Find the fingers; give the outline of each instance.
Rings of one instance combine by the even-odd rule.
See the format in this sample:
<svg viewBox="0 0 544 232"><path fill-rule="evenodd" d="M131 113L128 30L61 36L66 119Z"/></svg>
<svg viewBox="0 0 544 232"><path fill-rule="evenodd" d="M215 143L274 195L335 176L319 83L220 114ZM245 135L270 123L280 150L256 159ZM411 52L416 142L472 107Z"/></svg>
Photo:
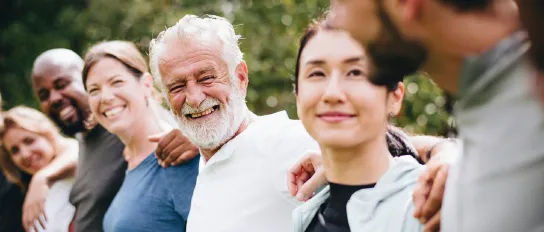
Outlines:
<svg viewBox="0 0 544 232"><path fill-rule="evenodd" d="M39 229L39 228L36 223L33 223L32 227L31 227L34 231L35 232L41 231Z"/></svg>
<svg viewBox="0 0 544 232"><path fill-rule="evenodd" d="M310 178L313 173L308 173L308 170L304 169L304 165L302 165L303 164L299 162L299 163L291 168L288 173L288 182L289 182L288 186L289 192L290 192L292 196L296 196L297 193L300 186L306 181ZM305 162L304 160L301 162Z"/></svg>
<svg viewBox="0 0 544 232"><path fill-rule="evenodd" d="M24 230L27 232L29 232L33 230L35 231L34 226L31 224L27 223L26 224L24 220L23 222Z"/></svg>
<svg viewBox="0 0 544 232"><path fill-rule="evenodd" d="M164 132L162 133L156 134L149 136L148 135L148 140L151 142L158 142L165 136L170 132Z"/></svg>
<svg viewBox="0 0 544 232"><path fill-rule="evenodd" d="M32 219L33 211L33 207L28 205L24 207L23 212L23 224L25 228L25 230L29 231L33 225L34 219Z"/></svg>
<svg viewBox="0 0 544 232"><path fill-rule="evenodd" d="M288 172L288 189L291 195L294 196L295 196L298 190L297 183L297 177L302 171L302 166L300 165L294 165Z"/></svg>
<svg viewBox="0 0 544 232"><path fill-rule="evenodd" d="M175 144L169 144L168 147L165 148L162 153L162 157L163 159L161 163L159 164L165 168L171 165L172 162L181 156L180 154L178 157L179 152L183 152L180 150L183 148L179 147L175 148L174 147Z"/></svg>
<svg viewBox="0 0 544 232"><path fill-rule="evenodd" d="M448 174L448 170L447 166L442 166L435 176L429 196L423 207L422 212L422 218L426 221L436 214L440 209L442 204L445 186L446 181Z"/></svg>
<svg viewBox="0 0 544 232"><path fill-rule="evenodd" d="M39 210L36 215L37 215L38 220L42 228L45 229L46 227L47 218L45 212L45 205L43 200L42 202L40 202L38 206L38 210Z"/></svg>
<svg viewBox="0 0 544 232"><path fill-rule="evenodd" d="M324 178L324 172L322 173L323 177L319 176L317 178L313 178L316 168L321 167L321 157L319 151L307 151L303 157L288 171L288 187L289 191L292 196L296 196L298 200L302 201L311 197L315 189L321 186L320 182L327 183L321 179ZM319 185L315 188L314 185Z"/></svg>
<svg viewBox="0 0 544 232"><path fill-rule="evenodd" d="M44 216L43 215L45 214L40 214L42 215L38 216L37 220L39 224L39 225L42 229L46 229L46 221ZM35 222L34 224L36 224Z"/></svg>
<svg viewBox="0 0 544 232"><path fill-rule="evenodd" d="M46 223L46 219L43 215L43 206L44 208L43 202L39 202L41 203L36 203L26 206L23 210L23 224L25 228L25 230L29 231L33 229L35 230L33 231L39 231L37 225L40 225L41 228L45 228Z"/></svg>
<svg viewBox="0 0 544 232"><path fill-rule="evenodd" d="M173 130L161 138L157 145L156 152L157 157L158 155L159 160L163 160L165 157L164 153L163 155L165 149L176 137L176 131L178 130Z"/></svg>
<svg viewBox="0 0 544 232"><path fill-rule="evenodd" d="M320 187L326 184L326 180L325 173L323 168L320 168L316 170L315 174L314 174L300 187L299 188L296 196L297 200L301 201L305 201L311 198L312 197L314 192Z"/></svg>
<svg viewBox="0 0 544 232"><path fill-rule="evenodd" d="M303 172L302 174L297 177L297 181L296 186L297 184L297 189L301 189L301 188L304 184L307 181L311 178L311 174L308 172Z"/></svg>
<svg viewBox="0 0 544 232"><path fill-rule="evenodd" d="M422 209L431 189L429 171L428 169L422 173L418 178L418 179L413 195L413 200L415 208L414 214L413 215L414 217L419 219L421 216Z"/></svg>
<svg viewBox="0 0 544 232"><path fill-rule="evenodd" d="M440 211L434 215L424 226L424 232L436 232L440 231L440 227L441 211Z"/></svg>
<svg viewBox="0 0 544 232"><path fill-rule="evenodd" d="M311 164L310 157L311 154L308 151L297 163L288 170L288 187L289 191L292 196L296 196L296 195L298 191L298 181L301 174L308 171L305 168L307 163ZM311 176L312 173L307 176Z"/></svg>
<svg viewBox="0 0 544 232"><path fill-rule="evenodd" d="M178 140L172 140L166 147L163 151L163 155L162 166L165 167L171 166L174 162L175 161L179 158L183 161L183 154L189 150L189 146L184 146L183 142L179 142Z"/></svg>
<svg viewBox="0 0 544 232"><path fill-rule="evenodd" d="M182 153L182 155L178 157L173 161L169 164L172 166L176 166L181 164L195 157L190 157L194 154L196 156L197 153L189 151L185 151L187 152Z"/></svg>
<svg viewBox="0 0 544 232"><path fill-rule="evenodd" d="M176 165L193 158L197 156L199 150L184 136L183 136L179 130L173 130L160 141L157 147L156 153L159 157L159 164L164 167L167 167L171 165Z"/></svg>
<svg viewBox="0 0 544 232"><path fill-rule="evenodd" d="M316 168L311 160L312 159L311 156L313 155L308 155L306 159L301 164L302 167L306 172L315 173L315 170Z"/></svg>

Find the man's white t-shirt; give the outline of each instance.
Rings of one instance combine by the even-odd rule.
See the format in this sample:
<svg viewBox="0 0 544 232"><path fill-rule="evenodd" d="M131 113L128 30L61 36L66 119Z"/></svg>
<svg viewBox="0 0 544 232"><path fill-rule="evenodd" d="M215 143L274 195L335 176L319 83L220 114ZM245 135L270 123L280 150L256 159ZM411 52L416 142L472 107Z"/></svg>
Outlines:
<svg viewBox="0 0 544 232"><path fill-rule="evenodd" d="M260 116L241 133L223 146L207 163L201 162L200 170L193 196L187 227L187 232L274 232L291 231L293 227L291 215L293 210L301 203L289 194L287 187L287 179L288 169L298 161L306 151L318 149L318 144L308 134L300 121L289 119L285 111L270 115Z"/></svg>

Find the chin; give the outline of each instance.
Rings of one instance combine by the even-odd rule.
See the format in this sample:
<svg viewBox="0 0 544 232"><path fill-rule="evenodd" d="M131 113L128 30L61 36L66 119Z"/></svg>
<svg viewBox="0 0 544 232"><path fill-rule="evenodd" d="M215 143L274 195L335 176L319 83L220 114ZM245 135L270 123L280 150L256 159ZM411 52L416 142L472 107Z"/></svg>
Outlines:
<svg viewBox="0 0 544 232"><path fill-rule="evenodd" d="M22 171L30 175L33 175L39 171L42 167L38 168L28 167L24 168L20 168Z"/></svg>
<svg viewBox="0 0 544 232"><path fill-rule="evenodd" d="M183 133L193 144L202 149L216 149L227 141L232 136L228 127L225 126L225 124L218 124L214 126L208 125L196 124L190 123L180 127L180 129Z"/></svg>
<svg viewBox="0 0 544 232"><path fill-rule="evenodd" d="M325 139L317 142L322 146L330 148L343 149L354 147L358 144L357 143L339 139L331 139L329 140Z"/></svg>
<svg viewBox="0 0 544 232"><path fill-rule="evenodd" d="M350 133L342 132L335 133L333 130L333 132L329 131L329 132L320 133L318 136L314 137L318 143L322 146L334 148L347 148L356 146L360 143L359 138L361 136L351 135Z"/></svg>
<svg viewBox="0 0 544 232"><path fill-rule="evenodd" d="M111 133L117 135L122 134L126 132L131 130L132 127L127 125L121 125L118 123L114 123L107 126L105 124L104 127L105 128Z"/></svg>

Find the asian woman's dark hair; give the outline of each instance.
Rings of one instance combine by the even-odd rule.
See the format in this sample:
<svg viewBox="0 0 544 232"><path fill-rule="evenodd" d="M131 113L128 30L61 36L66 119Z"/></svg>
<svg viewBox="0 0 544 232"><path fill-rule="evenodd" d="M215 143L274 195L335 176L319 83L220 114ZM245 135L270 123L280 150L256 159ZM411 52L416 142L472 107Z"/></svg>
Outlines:
<svg viewBox="0 0 544 232"><path fill-rule="evenodd" d="M395 126L389 125L387 129L386 135L386 139L390 153L394 156L398 156L407 155L413 156L418 162L422 163L422 161L417 154L415 149L409 140L409 136L401 129ZM298 78L300 71L300 61L301 55L305 47L309 41L322 31L331 30L339 30L326 25L323 20L319 20L309 26L304 33L300 40L296 63L294 81L294 86L295 94L298 94ZM393 83L389 83L385 85L388 91L388 92L395 91L398 87L399 82L395 82Z"/></svg>

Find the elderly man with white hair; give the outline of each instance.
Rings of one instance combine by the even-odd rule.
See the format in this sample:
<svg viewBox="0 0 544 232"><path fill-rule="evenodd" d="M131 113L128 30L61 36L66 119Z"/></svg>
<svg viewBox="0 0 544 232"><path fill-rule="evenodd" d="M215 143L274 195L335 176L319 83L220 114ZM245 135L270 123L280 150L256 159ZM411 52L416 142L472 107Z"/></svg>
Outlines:
<svg viewBox="0 0 544 232"><path fill-rule="evenodd" d="M215 16L199 17L192 15L186 15L175 25L160 33L150 44L150 65L153 76L163 91L184 135L200 149L201 159L199 174L193 195L187 227L187 231L228 231L236 232L251 231L291 231L293 227L291 220L291 212L299 203L287 190L287 172L306 151L318 149L318 145L308 134L299 120L290 120L284 111L264 116L257 116L248 109L245 100L248 83L248 69L238 45L239 36L235 34L234 28L226 19ZM426 151L435 145L438 138L418 141L418 151Z"/></svg>
<svg viewBox="0 0 544 232"><path fill-rule="evenodd" d="M202 160L195 190L193 196L187 231L291 231L291 211L299 204L289 194L286 183L287 171L307 149L318 149L317 144L307 133L299 121L289 119L285 112L259 117L252 113L244 103L248 84L248 69L238 45L239 36L235 34L233 26L223 18L211 16L205 18L189 15L184 17L174 26L166 30L150 43L150 62L153 75L165 90L169 104L179 123L180 129L194 145L200 148Z"/></svg>

